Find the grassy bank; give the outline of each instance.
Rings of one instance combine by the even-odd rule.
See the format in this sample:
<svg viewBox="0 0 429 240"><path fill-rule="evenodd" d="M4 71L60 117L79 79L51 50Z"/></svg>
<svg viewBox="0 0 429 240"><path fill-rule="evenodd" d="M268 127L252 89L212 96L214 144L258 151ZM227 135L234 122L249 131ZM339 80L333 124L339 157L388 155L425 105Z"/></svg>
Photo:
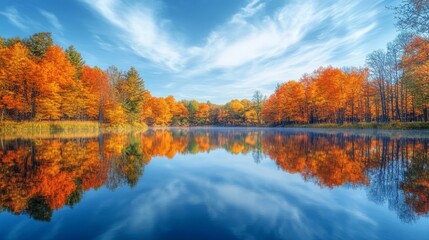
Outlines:
<svg viewBox="0 0 429 240"><path fill-rule="evenodd" d="M18 122L9 121L0 123L0 135L7 136L50 136L54 135L75 136L95 136L102 132L127 132L132 130L141 131L146 130L148 126L139 124L132 126L127 124L123 125L117 125L101 124L96 121L32 121Z"/></svg>
<svg viewBox="0 0 429 240"><path fill-rule="evenodd" d="M397 130L429 130L429 122L400 122L380 123L372 122L370 123L362 122L353 124L349 123L339 124L330 123L312 124L299 124L287 125L283 127L290 127L311 128L329 128L352 129L374 129Z"/></svg>
<svg viewBox="0 0 429 240"><path fill-rule="evenodd" d="M6 121L1 123L0 124L0 136L12 136L16 137L39 136L44 136L48 137L53 135L56 136L88 136L86 137L97 136L99 133L106 132L124 133L132 131L144 131L148 129L147 125L143 124L134 125L132 126L128 124L120 125L101 124L96 121L34 121L20 122ZM294 128L310 128L333 129L374 129L397 130L429 130L429 123L421 122L407 122L403 123L399 122L383 123L364 123L355 124L347 123L341 125L328 123L318 124L293 124L279 127Z"/></svg>

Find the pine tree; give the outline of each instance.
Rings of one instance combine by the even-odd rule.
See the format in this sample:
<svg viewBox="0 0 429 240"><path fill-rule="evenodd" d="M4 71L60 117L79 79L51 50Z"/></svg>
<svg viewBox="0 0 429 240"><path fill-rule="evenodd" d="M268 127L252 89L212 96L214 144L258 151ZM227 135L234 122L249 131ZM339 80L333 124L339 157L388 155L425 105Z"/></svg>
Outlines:
<svg viewBox="0 0 429 240"><path fill-rule="evenodd" d="M82 72L83 67L85 64L85 62L82 57L80 53L75 49L73 45L70 45L68 49L66 49L66 55L71 64L76 68L76 70L75 79L79 79Z"/></svg>
<svg viewBox="0 0 429 240"><path fill-rule="evenodd" d="M145 92L143 80L135 68L131 67L126 76L125 80L118 83L118 90L120 94L119 98L120 98L123 107L128 116L128 120L130 124L132 124L138 121L140 114L142 110L142 106L144 98L144 92Z"/></svg>

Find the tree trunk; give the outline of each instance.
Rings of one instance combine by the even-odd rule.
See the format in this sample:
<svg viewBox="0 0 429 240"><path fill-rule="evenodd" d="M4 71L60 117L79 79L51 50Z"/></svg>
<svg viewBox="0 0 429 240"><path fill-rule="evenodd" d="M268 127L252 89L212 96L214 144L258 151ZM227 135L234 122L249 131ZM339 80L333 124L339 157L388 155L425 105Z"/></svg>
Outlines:
<svg viewBox="0 0 429 240"><path fill-rule="evenodd" d="M103 121L103 111L102 104L102 100L100 100L99 107L99 112L98 117L99 123L102 123Z"/></svg>
<svg viewBox="0 0 429 240"><path fill-rule="evenodd" d="M342 125L344 121L344 108L340 108L339 110L338 108L337 115L337 124L341 124Z"/></svg>
<svg viewBox="0 0 429 240"><path fill-rule="evenodd" d="M408 116L408 92L409 91L405 90L405 101L404 99L405 105L405 121L408 121L409 117Z"/></svg>
<svg viewBox="0 0 429 240"><path fill-rule="evenodd" d="M371 113L370 100L368 96L367 95L366 100L365 105L366 103L365 119L366 122L371 122L372 118Z"/></svg>
<svg viewBox="0 0 429 240"><path fill-rule="evenodd" d="M375 107L376 105L376 114L375 119L376 117L376 122L379 122L379 118L380 112L379 105L376 101Z"/></svg>
<svg viewBox="0 0 429 240"><path fill-rule="evenodd" d="M390 102L391 118L389 118L394 120L396 119L395 116L394 98L394 95L393 86L390 86Z"/></svg>
<svg viewBox="0 0 429 240"><path fill-rule="evenodd" d="M399 106L399 85L397 82L395 90L395 101L396 115L396 119L401 121L402 122L403 120L400 113Z"/></svg>

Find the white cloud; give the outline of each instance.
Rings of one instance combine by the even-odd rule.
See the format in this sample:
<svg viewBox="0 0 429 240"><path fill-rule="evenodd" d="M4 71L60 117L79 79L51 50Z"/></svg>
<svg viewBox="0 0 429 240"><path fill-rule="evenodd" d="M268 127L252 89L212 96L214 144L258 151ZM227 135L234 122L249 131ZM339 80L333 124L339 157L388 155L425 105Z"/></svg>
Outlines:
<svg viewBox="0 0 429 240"><path fill-rule="evenodd" d="M252 0L249 4L244 7L237 13L232 17L231 22L236 24L245 23L245 19L252 16L264 7L265 7L265 3L260 3L260 0Z"/></svg>
<svg viewBox="0 0 429 240"><path fill-rule="evenodd" d="M234 20L238 17L235 14L232 22L216 32L211 34L215 36L224 36L208 42L203 51L212 54L208 58L209 69L226 69L241 66L253 61L262 61L276 57L301 40L311 24L316 20L315 13L312 5L304 3L299 5L287 5L273 16L267 16L261 22L250 19L241 18L240 21ZM253 3L251 3L243 9L248 9Z"/></svg>
<svg viewBox="0 0 429 240"><path fill-rule="evenodd" d="M190 158L185 155L177 155L173 162L164 158L155 158L151 160L151 168L161 172L165 171L169 172L169 177L147 179L133 189L135 195L125 198L134 200L120 202L121 213L120 221L110 223L108 232L99 237L117 238L116 233L125 232L142 236L152 236L166 229L178 227L175 220L188 221L194 217L194 206L204 208L204 219L199 214L197 219L202 219L207 222L217 222L226 231L234 234L237 238L252 239L255 233L266 234L273 236L290 236L298 232L302 238L326 238L331 233L320 227L313 228L316 223L333 221L336 216L344 216L345 220L331 229L339 232L343 229L358 223L370 232L376 228L378 223L373 218L373 214L369 215L365 212L360 211L365 204L366 198L356 197L362 195L362 191L340 188L333 191L321 188L316 184L305 182L299 174L292 175L279 170L271 160L258 165L251 162L251 157L243 155L236 155L233 162L223 150L214 150L209 153L201 153ZM347 204L338 201L338 193L345 197ZM264 224L263 229L248 229L259 225ZM207 171L207 169L217 169L220 171ZM325 215L326 210L331 214ZM117 201L113 198L109 201Z"/></svg>
<svg viewBox="0 0 429 240"><path fill-rule="evenodd" d="M161 64L170 70L177 71L183 64L181 49L170 37L162 28L159 19L155 18L154 10L146 6L137 4L133 5L128 5L122 2L114 0L83 0L87 4L114 26L121 30L118 34L119 38L135 53L156 63Z"/></svg>
<svg viewBox="0 0 429 240"><path fill-rule="evenodd" d="M179 38L163 24L167 20L159 18L159 10L148 4L126 4L118 0L100 1L82 0L114 26L121 30L117 35L131 51L164 69L167 75L173 73L172 81L179 86L176 90L176 96L193 96L198 99L198 94L215 98L221 94L228 98L232 96L236 98L249 97L255 90L259 89L266 93L271 92L275 83L299 78L304 72L310 72L322 65L334 64L345 65L363 65L368 48L365 41L379 25L377 18L384 7L381 1L375 1L370 4L356 1L352 2L344 0L336 1L298 1L294 0L284 3L273 10L267 8L266 3L259 0L251 0L228 19L209 33L202 45L188 45L178 40ZM201 87L207 91L201 94Z"/></svg>
<svg viewBox="0 0 429 240"><path fill-rule="evenodd" d="M27 28L27 26L23 23L25 22L23 18L20 15L16 8L10 7L8 8L6 8L5 11L1 12L0 11L0 15L2 15L6 17L11 23L17 27L22 30L26 30Z"/></svg>
<svg viewBox="0 0 429 240"><path fill-rule="evenodd" d="M44 10L40 9L39 11L50 23L50 24L58 30L61 31L63 28L57 17L54 14Z"/></svg>
<svg viewBox="0 0 429 240"><path fill-rule="evenodd" d="M212 76L206 82L199 82L198 86L184 86L183 92L187 92L194 88L201 88L210 89L211 94L221 96L225 99L233 98L249 98L255 90L260 89L265 94L271 94L276 83L299 78L303 73L312 71L321 66L332 64L341 66L346 65L362 65L367 53L363 48L366 38L378 26L375 17L378 12L377 8L363 8L356 3L342 1L319 3L315 1L308 1L303 3L294 3L288 4L279 9L273 16L266 16L261 22L250 19L239 21L239 24L231 23L211 33L206 46L200 51L206 53L202 62L185 74L185 78L208 75L213 69L221 72Z"/></svg>

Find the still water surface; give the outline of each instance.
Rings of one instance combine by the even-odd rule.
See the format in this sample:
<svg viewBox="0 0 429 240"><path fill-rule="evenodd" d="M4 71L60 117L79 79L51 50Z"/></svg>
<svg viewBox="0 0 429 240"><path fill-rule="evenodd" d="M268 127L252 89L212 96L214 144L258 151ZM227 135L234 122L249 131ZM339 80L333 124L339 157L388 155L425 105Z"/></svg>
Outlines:
<svg viewBox="0 0 429 240"><path fill-rule="evenodd" d="M429 235L429 135L421 132L350 132L334 130L198 128L194 129L158 129L136 134L107 134L90 137L62 137L17 139L5 138L0 140L0 239L80 239L84 238L107 239L292 239L427 239Z"/></svg>

